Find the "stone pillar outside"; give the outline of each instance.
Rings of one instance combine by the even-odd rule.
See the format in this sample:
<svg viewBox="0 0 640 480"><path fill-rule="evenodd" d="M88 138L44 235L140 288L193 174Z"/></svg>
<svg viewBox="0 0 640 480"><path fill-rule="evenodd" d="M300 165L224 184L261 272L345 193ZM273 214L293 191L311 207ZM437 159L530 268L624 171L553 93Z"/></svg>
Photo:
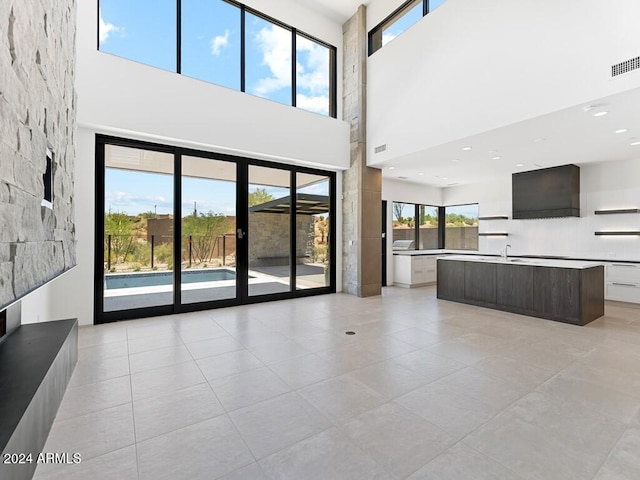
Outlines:
<svg viewBox="0 0 640 480"><path fill-rule="evenodd" d="M343 292L363 297L381 295L381 200L381 170L366 166L366 73L367 49L366 6L360 5L355 15L343 25L343 119L351 123L350 144L350 168L344 172L342 193L343 199Z"/></svg>

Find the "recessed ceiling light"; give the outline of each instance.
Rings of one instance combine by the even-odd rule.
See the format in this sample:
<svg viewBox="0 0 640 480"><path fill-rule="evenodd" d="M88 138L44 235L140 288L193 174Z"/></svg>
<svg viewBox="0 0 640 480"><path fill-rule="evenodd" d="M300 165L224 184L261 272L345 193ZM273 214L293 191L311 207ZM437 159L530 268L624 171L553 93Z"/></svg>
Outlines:
<svg viewBox="0 0 640 480"><path fill-rule="evenodd" d="M493 160L499 160L502 158L499 156L495 156L494 155Z"/></svg>
<svg viewBox="0 0 640 480"><path fill-rule="evenodd" d="M585 105L587 106L583 106L582 109L584 112L588 112L593 110L597 107L594 105Z"/></svg>
<svg viewBox="0 0 640 480"><path fill-rule="evenodd" d="M601 111L593 114L594 117L601 117L606 115L609 113L606 111Z"/></svg>
<svg viewBox="0 0 640 480"><path fill-rule="evenodd" d="M424 176L424 174L425 173L421 172L417 175L422 176Z"/></svg>
<svg viewBox="0 0 640 480"><path fill-rule="evenodd" d="M487 152L491 155L494 155L498 153L498 151L496 150L490 150Z"/></svg>
<svg viewBox="0 0 640 480"><path fill-rule="evenodd" d="M617 130L614 132L617 134L625 133L629 130L625 128Z"/></svg>
<svg viewBox="0 0 640 480"><path fill-rule="evenodd" d="M448 180L448 177L443 177L444 180Z"/></svg>
<svg viewBox="0 0 640 480"><path fill-rule="evenodd" d="M387 167L391 170L394 170L396 168L393 166Z"/></svg>
<svg viewBox="0 0 640 480"><path fill-rule="evenodd" d="M472 147L468 146L464 147L461 149L464 151L468 151L472 150Z"/></svg>
<svg viewBox="0 0 640 480"><path fill-rule="evenodd" d="M455 159L450 160L453 162L459 162L459 159L455 158Z"/></svg>
<svg viewBox="0 0 640 480"><path fill-rule="evenodd" d="M538 138L536 138L532 141L535 143L541 143L547 140L545 139L547 138L540 137Z"/></svg>
<svg viewBox="0 0 640 480"><path fill-rule="evenodd" d="M520 163L516 164L516 167L523 167L524 165L523 163Z"/></svg>
<svg viewBox="0 0 640 480"><path fill-rule="evenodd" d="M629 145L634 146L640 145L640 141L635 141L637 142L633 142Z"/></svg>

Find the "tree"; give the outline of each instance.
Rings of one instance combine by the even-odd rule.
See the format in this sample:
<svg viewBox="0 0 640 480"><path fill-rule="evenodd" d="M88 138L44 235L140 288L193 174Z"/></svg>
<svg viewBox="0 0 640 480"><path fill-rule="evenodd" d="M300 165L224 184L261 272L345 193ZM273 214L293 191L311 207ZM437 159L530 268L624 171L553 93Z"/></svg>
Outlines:
<svg viewBox="0 0 640 480"><path fill-rule="evenodd" d="M120 261L125 262L128 254L131 250L133 239L133 235L135 219L123 212L110 212L104 217L105 235L105 252L109 248L108 244L110 235L111 249L111 253L115 255L116 263Z"/></svg>
<svg viewBox="0 0 640 480"><path fill-rule="evenodd" d="M404 206L405 208L405 204L401 203L394 202L393 205L393 214L395 218L399 223L403 223L403 215L402 217Z"/></svg>
<svg viewBox="0 0 640 480"><path fill-rule="evenodd" d="M184 236L191 237L192 245L192 258L198 263L209 260L213 257L217 239L221 235L226 234L227 224L227 217L222 214L215 214L211 211L206 214L192 215L182 219L182 232Z"/></svg>
<svg viewBox="0 0 640 480"><path fill-rule="evenodd" d="M248 201L250 206L254 206L269 202L275 199L275 197L267 191L267 189L263 187L259 187L254 191L249 193Z"/></svg>

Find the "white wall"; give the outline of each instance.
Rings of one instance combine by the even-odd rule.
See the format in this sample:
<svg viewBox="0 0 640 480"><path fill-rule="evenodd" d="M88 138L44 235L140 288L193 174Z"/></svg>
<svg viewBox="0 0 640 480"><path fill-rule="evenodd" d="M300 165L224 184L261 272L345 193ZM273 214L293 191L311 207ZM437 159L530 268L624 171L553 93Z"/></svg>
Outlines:
<svg viewBox="0 0 640 480"><path fill-rule="evenodd" d="M78 123L99 131L123 136L184 145L206 150L233 153L279 161L339 169L349 167L349 125L345 122L232 90L100 52L96 50L97 27L97 1L78 2L77 54ZM341 60L342 39L341 25L331 22L288 0L279 0L272 2L253 2L255 7L336 46ZM340 87L337 98L341 98Z"/></svg>
<svg viewBox="0 0 640 480"><path fill-rule="evenodd" d="M609 209L640 208L640 160L586 164L581 167L581 218L519 220L494 220L480 221L480 232L508 232L509 236L492 238L480 237L479 250L484 253L499 253L507 243L511 245L510 252L517 255L553 255L589 258L627 260L640 260L640 236L620 237L595 236L594 231L619 230L640 230L640 214L616 215L594 215L595 210ZM479 184L447 188L442 190L443 204L479 203L479 216L512 215L512 204L511 177L506 177L495 181Z"/></svg>
<svg viewBox="0 0 640 480"><path fill-rule="evenodd" d="M386 240L387 252L387 285L393 285L393 253L392 249L393 239L392 233L393 229L393 202L398 202L420 204L438 206L442 205L442 189L435 187L431 187L411 182L384 178L382 184L382 199L387 201L387 236Z"/></svg>
<svg viewBox="0 0 640 480"><path fill-rule="evenodd" d="M640 70L611 79L611 65L640 55L640 29L636 26L640 13L640 2L633 0L606 2L599 0L539 0L531 1L495 0L447 0L444 4L371 56L368 61L368 162L373 164L542 115L640 86ZM370 29L384 17L383 10L388 14L398 5L396 0L374 0L369 7ZM374 156L373 147L387 143L388 151Z"/></svg>

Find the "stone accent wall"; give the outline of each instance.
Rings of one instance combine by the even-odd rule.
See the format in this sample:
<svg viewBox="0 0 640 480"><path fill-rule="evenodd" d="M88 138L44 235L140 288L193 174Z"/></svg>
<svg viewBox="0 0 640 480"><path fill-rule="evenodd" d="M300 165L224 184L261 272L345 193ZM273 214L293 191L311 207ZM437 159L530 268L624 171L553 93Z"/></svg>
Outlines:
<svg viewBox="0 0 640 480"><path fill-rule="evenodd" d="M0 5L0 308L50 280L76 264L73 204L76 117L75 58L76 0L1 0ZM53 210L41 205L47 146L54 154Z"/></svg>
<svg viewBox="0 0 640 480"><path fill-rule="evenodd" d="M371 168L366 165L366 74L367 48L366 7L361 5L355 15L343 25L343 119L351 123L350 145L350 167L343 175L343 290L347 293L363 297L381 294L381 200L382 175L380 170Z"/></svg>
<svg viewBox="0 0 640 480"><path fill-rule="evenodd" d="M249 214L249 267L283 265L289 264L289 250L290 238L289 215L284 214L255 212ZM296 240L296 262L301 263L304 257L313 256L313 243L309 244L309 233L313 227L314 216L309 215L297 215L296 222L297 235Z"/></svg>

